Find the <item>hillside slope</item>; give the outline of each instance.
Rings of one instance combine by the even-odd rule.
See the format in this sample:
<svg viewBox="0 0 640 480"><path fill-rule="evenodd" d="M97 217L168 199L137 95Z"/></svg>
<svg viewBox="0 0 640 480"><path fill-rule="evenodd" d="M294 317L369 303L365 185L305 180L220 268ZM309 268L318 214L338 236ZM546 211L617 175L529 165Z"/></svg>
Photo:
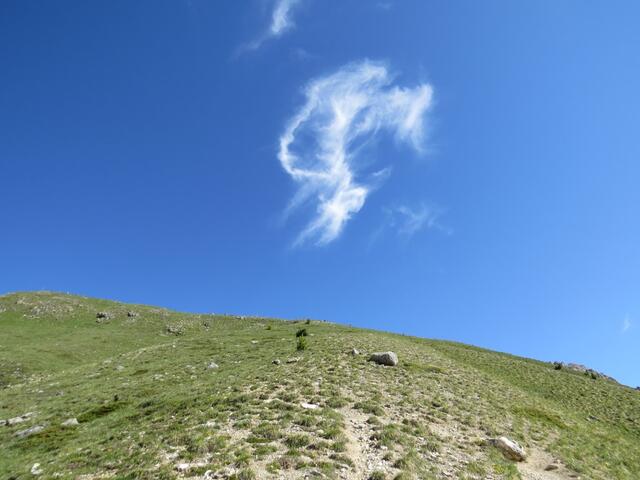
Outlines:
<svg viewBox="0 0 640 480"><path fill-rule="evenodd" d="M0 478L57 478L100 479L226 478L483 479L640 479L640 393L610 381L555 369L549 364L454 343L421 339L314 321L287 322L272 319L183 314L162 309L46 292L10 294L0 297L0 419L15 419L0 428ZM508 460L486 440L503 435L518 441L528 451L528 461L517 463ZM401 359L397 367L382 367L366 360L370 352L394 350ZM306 328L306 349L298 352L296 333Z"/></svg>

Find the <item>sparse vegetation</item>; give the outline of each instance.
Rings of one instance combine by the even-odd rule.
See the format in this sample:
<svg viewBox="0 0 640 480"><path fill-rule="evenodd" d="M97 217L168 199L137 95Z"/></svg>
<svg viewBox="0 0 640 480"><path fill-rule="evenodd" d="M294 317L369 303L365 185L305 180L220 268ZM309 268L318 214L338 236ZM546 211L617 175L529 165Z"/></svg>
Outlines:
<svg viewBox="0 0 640 480"><path fill-rule="evenodd" d="M0 418L9 419L34 411L34 415L15 425L0 425L0 478L29 478L32 465L39 462L43 478L107 478L182 478L202 476L207 469L223 477L240 479L275 478L284 473L337 478L345 468L348 478L437 479L446 468L452 478L525 479L516 465L487 444L486 439L507 434L528 449L557 458L561 470L595 480L640 479L640 392L608 381L539 362L449 342L433 341L363 330L321 322L313 322L313 336L298 335L300 324L266 319L210 315L188 315L155 308L49 293L23 293L0 296ZM398 367L376 366L361 356L347 354L355 346L364 353L392 349L402 359ZM290 361L293 337L306 351ZM43 430L23 438L15 433L40 424ZM108 321L96 322L96 312L105 312ZM61 426L70 417L78 419L78 425ZM206 368L212 360L220 367L212 370ZM284 359L274 366L273 358Z"/></svg>
<svg viewBox="0 0 640 480"><path fill-rule="evenodd" d="M307 339L303 336L297 338L296 349L298 351L302 351L306 350L308 345L307 343Z"/></svg>

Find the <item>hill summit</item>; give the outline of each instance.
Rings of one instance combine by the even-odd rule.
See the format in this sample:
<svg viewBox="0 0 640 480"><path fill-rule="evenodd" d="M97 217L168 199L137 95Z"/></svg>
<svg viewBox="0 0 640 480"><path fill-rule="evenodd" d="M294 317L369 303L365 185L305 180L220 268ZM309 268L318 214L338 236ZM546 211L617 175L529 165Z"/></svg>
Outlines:
<svg viewBox="0 0 640 480"><path fill-rule="evenodd" d="M8 294L0 297L0 478L120 479L307 478L366 479L640 479L640 393L605 377L462 344L397 335L312 320L286 321L266 318L180 313L164 309L48 292Z"/></svg>

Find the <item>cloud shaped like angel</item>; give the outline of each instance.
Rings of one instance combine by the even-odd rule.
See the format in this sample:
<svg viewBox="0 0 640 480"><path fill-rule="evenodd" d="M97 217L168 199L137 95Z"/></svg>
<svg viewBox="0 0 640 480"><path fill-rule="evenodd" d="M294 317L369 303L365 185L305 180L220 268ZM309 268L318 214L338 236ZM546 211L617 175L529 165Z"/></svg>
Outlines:
<svg viewBox="0 0 640 480"><path fill-rule="evenodd" d="M289 210L310 201L316 204L316 215L298 236L296 244L311 242L320 245L328 244L338 238L350 218L361 210L376 181L389 170L383 169L371 175L369 181L359 178L356 167L363 146L383 132L391 133L398 142L406 143L418 152L422 152L425 133L425 117L432 104L433 90L429 84L420 84L412 88L404 88L394 85L394 79L384 63L366 60L345 66L332 74L312 80L305 89L306 102L288 122L280 140L278 157L284 169L298 185L298 190L289 206Z"/></svg>

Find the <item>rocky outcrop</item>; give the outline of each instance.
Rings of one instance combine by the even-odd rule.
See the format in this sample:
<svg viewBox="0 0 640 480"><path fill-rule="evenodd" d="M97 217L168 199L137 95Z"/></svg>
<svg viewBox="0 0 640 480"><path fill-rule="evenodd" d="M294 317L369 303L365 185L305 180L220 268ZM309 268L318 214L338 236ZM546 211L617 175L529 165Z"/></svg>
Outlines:
<svg viewBox="0 0 640 480"><path fill-rule="evenodd" d="M574 363L557 362L553 362L554 369L559 370L567 370L572 372L579 373L594 379L604 379L618 383L614 378L580 364Z"/></svg>

